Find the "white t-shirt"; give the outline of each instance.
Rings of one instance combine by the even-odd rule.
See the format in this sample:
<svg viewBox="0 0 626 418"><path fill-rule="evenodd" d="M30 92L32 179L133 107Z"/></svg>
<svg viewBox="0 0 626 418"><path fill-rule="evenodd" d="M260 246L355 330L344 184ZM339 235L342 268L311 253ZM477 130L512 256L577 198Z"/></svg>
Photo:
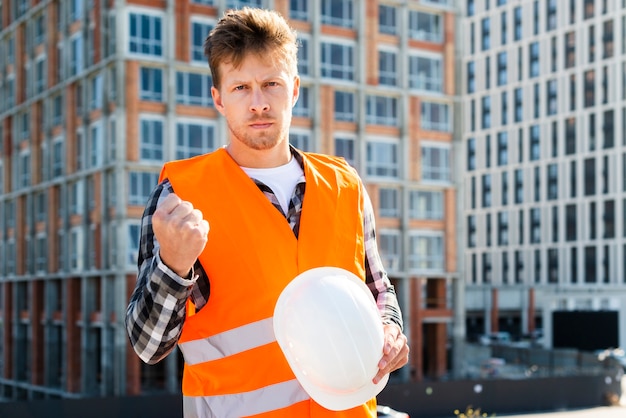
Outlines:
<svg viewBox="0 0 626 418"><path fill-rule="evenodd" d="M285 214L287 214L290 200L296 185L304 174L303 170L295 158L292 157L290 161L284 165L272 168L255 168L241 167L244 172L251 178L261 181L273 191L277 198Z"/></svg>

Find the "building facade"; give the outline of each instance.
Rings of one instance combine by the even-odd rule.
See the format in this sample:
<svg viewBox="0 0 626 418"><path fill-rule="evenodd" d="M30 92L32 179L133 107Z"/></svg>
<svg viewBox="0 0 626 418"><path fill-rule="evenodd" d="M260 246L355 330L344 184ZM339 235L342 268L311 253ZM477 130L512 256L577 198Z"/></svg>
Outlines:
<svg viewBox="0 0 626 418"><path fill-rule="evenodd" d="M0 399L28 399L114 395L178 391L182 361L177 352L155 367L142 364L130 347L124 326L124 312L135 282L140 220L148 195L156 184L163 162L208 152L227 143L226 125L213 106L210 94L211 77L201 44L224 10L248 5L275 9L290 19L300 38L301 95L295 109L290 141L299 149L341 155L358 169L364 179L377 215L378 241L382 256L399 295L412 348L411 364L396 375L401 380L440 377L450 372L449 340L463 336L461 315L452 308L460 283L457 272L456 197L452 159L455 82L455 14L448 1L214 0L0 0Z"/></svg>
<svg viewBox="0 0 626 418"><path fill-rule="evenodd" d="M544 344L553 347L553 315L558 312L592 311L611 311L616 313L620 326L615 330L615 345L626 346L626 2L599 0L530 0L514 1L464 0L462 4L463 23L462 62L462 124L463 208L461 241L464 248L463 272L466 283L467 335L471 338L489 332L506 331L518 336L544 330Z"/></svg>

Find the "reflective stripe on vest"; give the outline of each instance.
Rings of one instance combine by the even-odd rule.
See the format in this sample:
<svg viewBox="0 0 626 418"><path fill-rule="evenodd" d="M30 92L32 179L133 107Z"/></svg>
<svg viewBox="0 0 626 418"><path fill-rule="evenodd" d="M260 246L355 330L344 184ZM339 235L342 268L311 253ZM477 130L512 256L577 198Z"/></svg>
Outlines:
<svg viewBox="0 0 626 418"><path fill-rule="evenodd" d="M276 341L273 330L273 317L241 326L203 339L187 341L178 345L184 356L185 362L192 365L219 359L232 355L263 345Z"/></svg>
<svg viewBox="0 0 626 418"><path fill-rule="evenodd" d="M309 399L308 395L302 388L296 379L268 386L253 391L229 395L205 396L192 397L187 395L183 397L184 418L236 418L253 415L284 408L305 400Z"/></svg>

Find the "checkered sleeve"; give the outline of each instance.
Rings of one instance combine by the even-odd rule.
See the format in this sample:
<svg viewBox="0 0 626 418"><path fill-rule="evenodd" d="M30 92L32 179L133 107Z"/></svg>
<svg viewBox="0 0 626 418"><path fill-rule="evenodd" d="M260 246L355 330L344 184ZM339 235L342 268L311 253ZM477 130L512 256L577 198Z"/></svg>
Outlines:
<svg viewBox="0 0 626 418"><path fill-rule="evenodd" d="M126 314L126 326L130 341L135 351L142 360L149 364L154 364L166 357L175 347L181 332L185 316L186 300L193 293L198 276L196 267L190 279L185 279L178 276L161 261L158 250L159 246L152 227L152 216L159 202L173 191L169 182L165 180L156 187L150 197L142 218L140 244L138 258L138 275L135 289L130 299Z"/></svg>
<svg viewBox="0 0 626 418"><path fill-rule="evenodd" d="M374 211L369 196L363 186L364 200L364 205L363 209L364 217L364 234L365 256L366 283L374 296L384 324L390 324L394 323L398 325L403 329L403 321L395 290L389 279L385 270L378 250L376 238Z"/></svg>

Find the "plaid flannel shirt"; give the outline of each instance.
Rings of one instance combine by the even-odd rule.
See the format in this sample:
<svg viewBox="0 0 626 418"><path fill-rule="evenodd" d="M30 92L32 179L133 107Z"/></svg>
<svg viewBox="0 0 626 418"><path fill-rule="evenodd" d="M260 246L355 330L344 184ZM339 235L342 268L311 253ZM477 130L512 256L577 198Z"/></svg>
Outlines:
<svg viewBox="0 0 626 418"><path fill-rule="evenodd" d="M146 363L153 364L163 359L175 348L185 320L187 298L191 298L197 310L201 310L208 300L210 293L210 278L207 278L199 261L196 262L190 279L181 278L163 263L159 255L159 245L154 235L152 224L152 216L162 199L174 191L169 181L165 178L151 193L142 218L140 243L138 257L138 279L126 312L126 327L132 346L141 359ZM397 323L402 329L403 323L395 291L388 278L378 252L375 234L375 221L372 205L364 188L364 230L366 283L373 295L381 314L384 324ZM271 202L285 217L297 238L299 230L300 217L306 185L304 176L302 176L292 195L287 215L283 210L272 190L261 182L253 179L259 188ZM292 153L302 166L302 158L297 152Z"/></svg>

